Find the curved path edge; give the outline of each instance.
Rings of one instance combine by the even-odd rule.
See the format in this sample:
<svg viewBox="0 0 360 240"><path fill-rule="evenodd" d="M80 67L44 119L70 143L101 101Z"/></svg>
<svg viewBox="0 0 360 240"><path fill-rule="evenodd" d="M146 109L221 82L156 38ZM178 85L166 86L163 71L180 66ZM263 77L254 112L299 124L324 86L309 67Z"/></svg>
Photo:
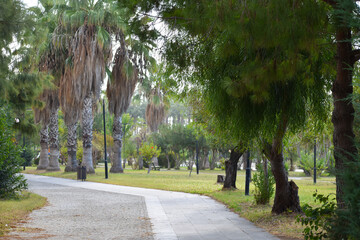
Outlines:
<svg viewBox="0 0 360 240"><path fill-rule="evenodd" d="M246 240L257 239L279 239L261 228L257 227L252 223L245 219L241 218L236 214L227 209L227 207L210 198L210 197L186 193L124 186L92 182L83 182L74 180L36 175L24 174L29 181L42 182L78 188L90 189L93 190L132 195L144 197L149 218L151 222L154 235L154 239L159 240L187 239L192 240L200 239L205 239L209 240L214 239L229 239L238 240L242 239Z"/></svg>

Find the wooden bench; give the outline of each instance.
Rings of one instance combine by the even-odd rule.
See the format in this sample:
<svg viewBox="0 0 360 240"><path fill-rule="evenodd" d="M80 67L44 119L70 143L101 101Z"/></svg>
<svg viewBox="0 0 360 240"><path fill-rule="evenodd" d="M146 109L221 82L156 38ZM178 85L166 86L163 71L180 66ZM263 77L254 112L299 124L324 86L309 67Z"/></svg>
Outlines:
<svg viewBox="0 0 360 240"><path fill-rule="evenodd" d="M154 162L153 164L152 162L152 168L155 170L160 171L161 166L160 168L160 166L155 166Z"/></svg>

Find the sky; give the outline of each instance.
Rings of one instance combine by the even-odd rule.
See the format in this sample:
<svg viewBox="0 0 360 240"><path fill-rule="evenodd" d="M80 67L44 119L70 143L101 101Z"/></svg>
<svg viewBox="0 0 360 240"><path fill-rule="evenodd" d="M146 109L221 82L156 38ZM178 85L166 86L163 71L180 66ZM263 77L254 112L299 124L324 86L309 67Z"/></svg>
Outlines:
<svg viewBox="0 0 360 240"><path fill-rule="evenodd" d="M38 2L37 0L22 0L22 2L24 2L27 6L28 7L36 6Z"/></svg>

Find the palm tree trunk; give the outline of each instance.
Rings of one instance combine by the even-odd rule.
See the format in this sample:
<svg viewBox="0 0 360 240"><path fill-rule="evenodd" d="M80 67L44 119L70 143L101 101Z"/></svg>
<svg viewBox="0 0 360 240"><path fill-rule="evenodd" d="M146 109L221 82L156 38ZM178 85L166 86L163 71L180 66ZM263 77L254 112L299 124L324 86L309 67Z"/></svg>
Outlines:
<svg viewBox="0 0 360 240"><path fill-rule="evenodd" d="M58 108L53 108L55 109L52 109L50 114L49 133L49 137L50 153L49 164L47 168L45 169L48 171L59 171L60 169L59 165L59 161L58 161L60 153L59 148L59 142L58 135L59 137L58 124Z"/></svg>
<svg viewBox="0 0 360 240"><path fill-rule="evenodd" d="M40 144L41 148L39 164L37 168L37 170L43 170L47 168L49 164L48 147L48 142L49 138L48 133L48 127L47 125L43 125L40 131Z"/></svg>
<svg viewBox="0 0 360 240"><path fill-rule="evenodd" d="M67 125L68 132L67 141L68 158L67 165L65 169L65 172L73 172L77 171L77 161L76 157L77 147L77 133L76 135L77 127L77 123L73 124L71 124Z"/></svg>
<svg viewBox="0 0 360 240"><path fill-rule="evenodd" d="M86 167L87 171L87 173L95 173L93 165L92 156L92 128L93 124L92 107L92 100L91 96L89 96L84 99L82 113L83 141L83 156L82 165Z"/></svg>
<svg viewBox="0 0 360 240"><path fill-rule="evenodd" d="M110 172L115 173L123 173L123 169L121 156L122 142L122 135L123 137L122 128L122 117L117 114L115 114L113 126L113 139L114 143L113 145L112 166L110 170Z"/></svg>

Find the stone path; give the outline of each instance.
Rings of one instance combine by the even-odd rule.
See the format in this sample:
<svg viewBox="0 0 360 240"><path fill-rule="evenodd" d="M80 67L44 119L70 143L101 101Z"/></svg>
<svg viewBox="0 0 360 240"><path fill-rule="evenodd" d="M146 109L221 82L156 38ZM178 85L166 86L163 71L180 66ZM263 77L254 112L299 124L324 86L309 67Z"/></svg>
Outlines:
<svg viewBox="0 0 360 240"><path fill-rule="evenodd" d="M232 239L236 240L267 239L278 239L262 229L255 226L250 222L230 211L223 205L208 197L194 194L122 186L99 183L79 181L26 174L30 186L30 190L47 197L45 193L58 191L55 189L67 189L69 195L61 194L62 198L54 201L50 198L50 207L56 204L55 211L49 209L48 216L59 216L58 225L46 230L49 235L60 236L71 232L68 238L62 239L152 239L171 240L176 239L187 240L209 240L213 239L219 240ZM68 205L60 204L64 202L71 202L73 215L80 215L81 221L74 221L69 219L66 214L59 211ZM96 225L100 227L93 231L89 228L85 232L96 232L99 238L89 234L84 237L76 235L77 229L81 231L84 226ZM84 210L81 214L75 214L75 210L81 208L92 210L95 205L90 217ZM136 236L119 236L125 232L135 232ZM35 210L30 218L37 219L37 212L44 210ZM101 210L108 201L110 202L108 211ZM152 230L147 229L147 218L149 216ZM94 224L90 224L97 215L101 215ZM68 198L75 193L76 197L72 199ZM110 226L115 221L115 226ZM42 219L43 223L48 220ZM94 199L93 203L88 202ZM87 196L88 192L92 196ZM145 206L147 211L143 211ZM107 226L102 228L99 226Z"/></svg>

